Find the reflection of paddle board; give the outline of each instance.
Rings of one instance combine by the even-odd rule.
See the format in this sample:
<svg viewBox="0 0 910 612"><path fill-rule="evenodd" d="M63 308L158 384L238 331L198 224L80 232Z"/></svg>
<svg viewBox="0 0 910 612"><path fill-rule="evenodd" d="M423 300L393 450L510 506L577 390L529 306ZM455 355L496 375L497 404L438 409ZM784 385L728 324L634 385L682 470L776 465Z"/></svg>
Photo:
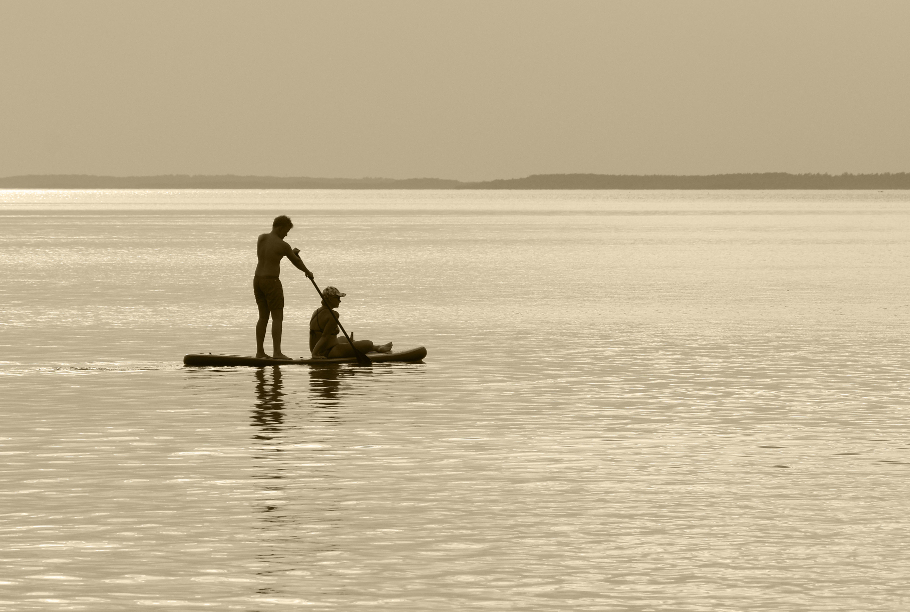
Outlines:
<svg viewBox="0 0 910 612"><path fill-rule="evenodd" d="M324 359L299 359L279 360L247 356L216 354L189 354L184 357L184 365L189 366L253 366L257 367L281 365L299 365L308 364L312 365L350 363L356 363L356 357ZM412 362L421 361L427 354L426 348L419 347L408 350L385 353L370 352L366 354L373 363L387 362Z"/></svg>

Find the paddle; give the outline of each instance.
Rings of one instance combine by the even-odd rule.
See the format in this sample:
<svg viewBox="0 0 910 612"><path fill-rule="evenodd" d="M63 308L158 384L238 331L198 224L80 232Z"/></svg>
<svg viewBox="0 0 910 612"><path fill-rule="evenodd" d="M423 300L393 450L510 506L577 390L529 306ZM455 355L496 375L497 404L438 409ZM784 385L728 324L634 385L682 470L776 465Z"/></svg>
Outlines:
<svg viewBox="0 0 910 612"><path fill-rule="evenodd" d="M354 352L359 366L371 366L372 362L366 355L362 353L355 347L354 343L347 334L333 310L326 305L327 310L330 312L336 323L341 330ZM308 277L319 294L324 305L325 303L323 294L313 278Z"/></svg>

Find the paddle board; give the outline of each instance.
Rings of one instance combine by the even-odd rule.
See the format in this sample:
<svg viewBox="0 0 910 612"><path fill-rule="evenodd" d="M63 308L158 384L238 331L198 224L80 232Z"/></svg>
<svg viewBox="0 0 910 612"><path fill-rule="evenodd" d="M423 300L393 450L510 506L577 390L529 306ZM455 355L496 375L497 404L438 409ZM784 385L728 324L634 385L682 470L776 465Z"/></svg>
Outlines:
<svg viewBox="0 0 910 612"><path fill-rule="evenodd" d="M280 365L311 365L356 363L356 357L325 359L304 358L284 360L276 359L224 354L186 354L183 361L185 366L247 366L260 367ZM414 362L421 361L428 353L424 346L407 350L384 353L371 352L366 354L373 363L391 362Z"/></svg>

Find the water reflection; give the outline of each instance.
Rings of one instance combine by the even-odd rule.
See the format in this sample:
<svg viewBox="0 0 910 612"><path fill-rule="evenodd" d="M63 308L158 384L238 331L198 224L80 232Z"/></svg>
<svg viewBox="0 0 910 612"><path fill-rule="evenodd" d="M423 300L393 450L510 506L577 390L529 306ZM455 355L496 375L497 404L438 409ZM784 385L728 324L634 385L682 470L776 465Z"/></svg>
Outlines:
<svg viewBox="0 0 910 612"><path fill-rule="evenodd" d="M284 420L284 398L285 394L283 390L281 369L277 366L270 368L257 368L254 375L256 382L255 390L257 399L252 417L255 424L258 428L258 432L254 435L254 439L261 440L271 440L275 437L279 437Z"/></svg>
<svg viewBox="0 0 910 612"><path fill-rule="evenodd" d="M285 408L281 369L277 366L270 368L257 368L254 375L256 383L255 387L256 401L252 416L253 424L256 430L253 436L255 442L253 458L263 460L263 470L253 475L254 478L276 481L284 479L287 468L282 460L284 438ZM272 482L263 487L260 511L268 515L265 520L280 521L284 518L279 514L285 502L285 492L283 484L279 482Z"/></svg>
<svg viewBox="0 0 910 612"><path fill-rule="evenodd" d="M333 365L282 369L278 367L256 369L252 374L254 400L249 423L253 429L250 436L252 477L256 485L250 499L250 509L257 523L253 529L257 583L250 595L255 599L291 596L294 591L283 582L286 576L312 575L329 584L342 584L348 577L346 572L334 566L354 553L349 541L370 535L361 534L363 519L359 503L370 486L361 482L358 475L376 450L364 444L363 415L358 403L362 395L375 393L383 376L412 375L417 369L412 366L363 368Z"/></svg>
<svg viewBox="0 0 910 612"><path fill-rule="evenodd" d="M313 405L330 411L323 411L320 420L328 421L341 419L337 410L341 403L344 396L342 380L356 375L358 371L362 373L367 372L362 368L343 367L336 365L327 365L318 367L311 367L309 371L310 381L310 390L309 397Z"/></svg>
<svg viewBox="0 0 910 612"><path fill-rule="evenodd" d="M251 418L255 471L252 477L261 479L262 486L256 494L253 510L262 522L256 529L256 539L260 548L256 555L258 581L253 597L283 597L289 594L277 585L280 577L289 573L311 572L310 560L320 555L334 554L339 550L338 531L342 518L335 468L335 433L342 422L336 407L342 394L339 368L312 369L309 374L312 387L318 390L302 401L299 386L305 383L307 375L297 369L282 374L281 367L257 369L254 374L255 402Z"/></svg>

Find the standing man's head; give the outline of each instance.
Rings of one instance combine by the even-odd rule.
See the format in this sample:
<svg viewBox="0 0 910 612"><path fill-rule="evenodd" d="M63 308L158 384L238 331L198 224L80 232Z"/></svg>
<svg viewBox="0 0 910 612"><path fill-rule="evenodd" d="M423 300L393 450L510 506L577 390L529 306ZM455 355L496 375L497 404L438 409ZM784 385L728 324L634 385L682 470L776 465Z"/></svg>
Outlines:
<svg viewBox="0 0 910 612"><path fill-rule="evenodd" d="M291 219L285 215L280 215L273 220L273 232L280 235L281 239L285 237L293 226Z"/></svg>

